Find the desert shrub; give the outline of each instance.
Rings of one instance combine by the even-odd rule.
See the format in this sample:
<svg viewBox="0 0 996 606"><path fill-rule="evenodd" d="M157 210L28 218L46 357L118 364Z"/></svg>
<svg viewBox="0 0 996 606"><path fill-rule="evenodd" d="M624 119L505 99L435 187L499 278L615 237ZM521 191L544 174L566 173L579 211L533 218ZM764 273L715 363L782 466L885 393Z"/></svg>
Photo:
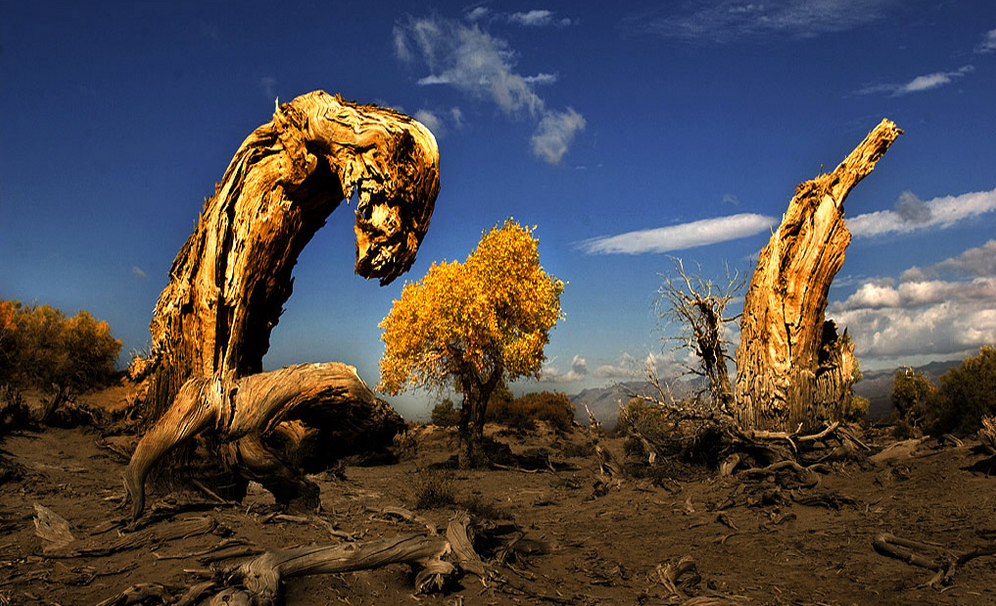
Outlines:
<svg viewBox="0 0 996 606"><path fill-rule="evenodd" d="M431 424L441 427L450 427L458 425L460 420L460 411L455 408L451 399L446 398L434 406L431 412Z"/></svg>
<svg viewBox="0 0 996 606"><path fill-rule="evenodd" d="M906 424L913 428L921 426L929 408L938 398L938 390L922 372L907 368L896 370L891 400L896 412L897 420Z"/></svg>
<svg viewBox="0 0 996 606"><path fill-rule="evenodd" d="M411 475L410 490L416 509L436 509L455 504L455 489L451 474L431 469L422 469Z"/></svg>
<svg viewBox="0 0 996 606"><path fill-rule="evenodd" d="M996 415L996 348L987 346L982 348L978 356L968 358L959 366L951 369L940 377L940 397L935 397L928 407L925 422L926 429L932 434L953 433L964 435L974 433L981 428L983 417Z"/></svg>
<svg viewBox="0 0 996 606"><path fill-rule="evenodd" d="M865 419L869 410L870 400L861 396L853 395L843 410L843 420L850 422L858 422Z"/></svg>
<svg viewBox="0 0 996 606"><path fill-rule="evenodd" d="M475 520L484 520L488 521L513 519L511 515L508 511L496 504L496 502L489 500L478 494L474 494L469 498L460 503Z"/></svg>
<svg viewBox="0 0 996 606"><path fill-rule="evenodd" d="M115 361L122 343L112 337L108 323L94 319L86 310L80 310L75 316L67 318L63 312L47 305L25 306L16 301L0 301L0 380L21 389L33 388L52 393L58 393L57 399L72 393L81 393L107 385L116 376Z"/></svg>
<svg viewBox="0 0 996 606"><path fill-rule="evenodd" d="M490 401L488 411L488 420L518 429L533 429L537 420L544 421L556 430L565 431L572 426L575 412L575 407L565 393L544 391L540 393L529 393L519 398L508 400Z"/></svg>

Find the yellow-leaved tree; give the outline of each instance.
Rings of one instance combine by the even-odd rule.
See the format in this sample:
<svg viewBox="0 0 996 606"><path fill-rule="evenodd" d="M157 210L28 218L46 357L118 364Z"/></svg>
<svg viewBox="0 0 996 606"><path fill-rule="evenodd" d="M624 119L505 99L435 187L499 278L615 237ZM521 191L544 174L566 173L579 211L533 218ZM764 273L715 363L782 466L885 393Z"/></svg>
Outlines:
<svg viewBox="0 0 996 606"><path fill-rule="evenodd" d="M477 247L465 262L434 263L421 281L405 284L401 297L380 325L386 347L380 362L381 380L378 390L395 395L410 387L442 388L455 378L463 398L459 426L461 467L482 465L486 460L482 445L487 401L500 382L539 374L550 331L561 317L560 298L565 283L545 272L539 262L537 243L530 230L510 219L484 234Z"/></svg>

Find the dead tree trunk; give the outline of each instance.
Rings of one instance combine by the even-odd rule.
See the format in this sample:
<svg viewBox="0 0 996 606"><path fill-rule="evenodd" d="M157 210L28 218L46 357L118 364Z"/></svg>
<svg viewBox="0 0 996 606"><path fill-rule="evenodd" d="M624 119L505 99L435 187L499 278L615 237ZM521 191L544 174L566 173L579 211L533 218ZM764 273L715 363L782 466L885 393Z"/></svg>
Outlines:
<svg viewBox="0 0 996 606"><path fill-rule="evenodd" d="M888 119L882 121L834 171L799 185L778 229L761 252L745 301L741 325L741 338L736 357L738 370L735 391L735 402L738 421L743 427L792 431L800 424L811 429L824 421L840 419L841 406L851 393L853 348L848 339L838 336L833 322L824 324L827 295L832 281L842 264L851 236L845 225L843 203L850 190L873 170L876 163L902 131Z"/></svg>
<svg viewBox="0 0 996 606"><path fill-rule="evenodd" d="M388 283L408 269L427 230L438 190L438 151L434 137L420 122L390 109L353 104L318 90L276 107L272 121L257 128L240 146L213 195L205 201L197 226L174 260L168 284L160 295L150 327L152 342L150 357L132 366L132 377L144 380L145 415L150 425L165 414L184 385L193 379L212 379L228 387L245 377L261 371L270 335L292 290L291 272L301 251L339 203L356 195L356 274Z"/></svg>
<svg viewBox="0 0 996 606"><path fill-rule="evenodd" d="M149 415L158 419L188 378L217 376L230 380L261 371L270 335L292 290L291 271L301 251L341 201L358 194L355 229L357 244L356 273L388 283L410 267L428 226L438 189L438 150L432 134L414 119L386 108L353 104L316 90L277 107L272 121L256 129L240 146L213 196L206 201L197 226L180 251L171 267L169 283L160 296L151 325L152 352L141 373L149 377Z"/></svg>

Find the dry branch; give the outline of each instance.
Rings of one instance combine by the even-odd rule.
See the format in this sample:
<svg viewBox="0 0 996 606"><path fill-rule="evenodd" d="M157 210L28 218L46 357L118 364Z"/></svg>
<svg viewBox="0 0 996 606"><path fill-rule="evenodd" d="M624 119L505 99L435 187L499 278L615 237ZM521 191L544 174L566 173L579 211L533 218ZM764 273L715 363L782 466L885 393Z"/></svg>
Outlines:
<svg viewBox="0 0 996 606"><path fill-rule="evenodd" d="M827 296L832 280L843 263L844 253L851 237L845 225L843 203L851 189L873 170L874 166L902 131L891 121L883 120L835 170L799 185L781 223L759 255L757 267L745 298L741 326L741 338L736 357L738 367L735 390L736 416L743 427L787 431L802 423L805 429L839 417L851 398L853 347L846 335L838 336L835 324L825 322Z"/></svg>
<svg viewBox="0 0 996 606"><path fill-rule="evenodd" d="M361 543L350 543L332 546L300 546L268 552L232 570L226 580L229 590L216 596L211 603L220 604L241 600L259 606L269 606L277 603L282 581L290 578L316 574L327 574L375 568L394 563L406 563L421 567L415 579L416 591L423 592L441 588L448 577L462 571L484 576L487 568L474 551L467 534L468 517L464 516L450 522L445 537L433 534L408 534ZM234 588L239 583L243 589Z"/></svg>
<svg viewBox="0 0 996 606"><path fill-rule="evenodd" d="M996 544L978 548L959 554L955 554L938 545L920 542L896 536L890 533L879 533L873 541L873 548L881 554L901 560L911 565L935 571L937 573L925 584L937 590L950 584L958 567L964 566L967 562L978 557L996 555ZM944 552L940 555L932 559L924 554L926 552Z"/></svg>

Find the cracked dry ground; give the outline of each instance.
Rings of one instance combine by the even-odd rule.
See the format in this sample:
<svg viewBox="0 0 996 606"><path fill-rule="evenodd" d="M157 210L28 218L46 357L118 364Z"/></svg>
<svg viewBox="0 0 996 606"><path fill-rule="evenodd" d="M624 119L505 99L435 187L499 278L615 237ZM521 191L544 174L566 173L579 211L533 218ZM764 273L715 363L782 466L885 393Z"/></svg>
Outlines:
<svg viewBox="0 0 996 606"><path fill-rule="evenodd" d="M212 574L211 567L227 567L267 550L307 543L331 544L425 531L425 521L442 528L460 510L471 508L476 520L504 525L503 545L477 546L496 573L486 581L468 573L438 594L414 595L412 567L396 563L372 570L288 579L284 587L285 604L586 604L924 604L979 605L996 603L996 557L977 557L956 571L952 584L941 591L924 586L934 573L876 553L871 542L881 531L937 544L961 553L996 539L996 478L967 468L985 458L967 442L965 447L924 446L892 462L836 465L817 487L780 486L772 479L716 478L713 474L660 487L636 478L596 485L600 469L594 456L564 456L588 440L582 429L561 437L546 432L498 436L517 453L543 448L560 469L526 472L510 469L432 472L449 480L457 503L427 510L416 509L413 494L421 470L445 462L453 451L453 434L435 427L413 431L420 446L397 464L368 467L347 466L339 476L324 474L312 477L321 485L323 513L312 517L278 516L270 495L254 484L243 504L220 504L197 494L172 511L159 502L162 519L134 533L121 533L123 456L99 444L100 434L88 429L56 429L12 435L2 444L8 458L21 466L22 478L5 480L0 491L0 604L98 604L139 583L158 583L173 599ZM37 503L69 521L78 556L56 557L46 554L34 526ZM682 558L692 558L696 567L669 587L661 572ZM616 456L622 456L622 441L601 439ZM393 512L406 510L419 516L410 520Z"/></svg>

